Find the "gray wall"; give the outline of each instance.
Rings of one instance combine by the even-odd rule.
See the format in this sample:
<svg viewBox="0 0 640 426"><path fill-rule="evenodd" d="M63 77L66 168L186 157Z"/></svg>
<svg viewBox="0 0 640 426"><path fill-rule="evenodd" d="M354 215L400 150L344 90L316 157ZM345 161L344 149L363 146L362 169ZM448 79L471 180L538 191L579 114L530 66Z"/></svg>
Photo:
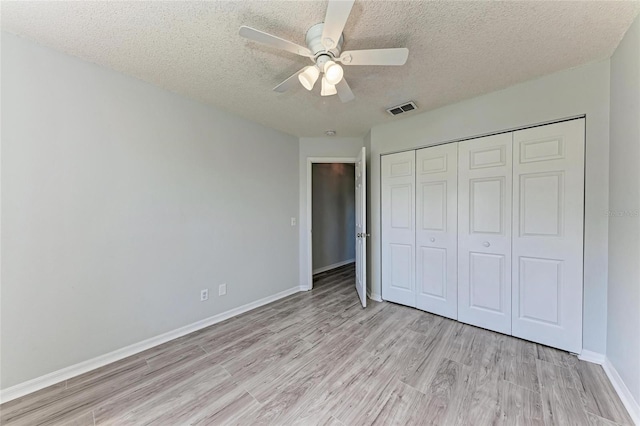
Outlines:
<svg viewBox="0 0 640 426"><path fill-rule="evenodd" d="M2 389L109 352L299 285L298 276L298 229L289 223L298 213L298 139L179 96L137 80L3 33L1 46L2 122L2 214L1 385ZM199 294L201 288L210 288L210 300L200 303ZM228 295L218 298L217 285L228 284Z"/></svg>
<svg viewBox="0 0 640 426"><path fill-rule="evenodd" d="M335 163L312 164L312 254L314 271L336 264L355 259L355 164Z"/></svg>
<svg viewBox="0 0 640 426"><path fill-rule="evenodd" d="M637 19L627 33L611 59L610 167L609 184L609 265L607 339L607 356L629 389L637 404L640 404L640 219L638 215L640 208L640 106L640 18Z"/></svg>
<svg viewBox="0 0 640 426"><path fill-rule="evenodd" d="M605 354L606 345L607 295L608 219L604 213L608 209L609 141L609 61L606 60L557 73L472 99L375 127L371 131L371 184L372 244L373 258L371 288L372 293L380 293L380 154L426 146L457 139L485 134L578 115L586 114L586 149L585 258L583 348Z"/></svg>

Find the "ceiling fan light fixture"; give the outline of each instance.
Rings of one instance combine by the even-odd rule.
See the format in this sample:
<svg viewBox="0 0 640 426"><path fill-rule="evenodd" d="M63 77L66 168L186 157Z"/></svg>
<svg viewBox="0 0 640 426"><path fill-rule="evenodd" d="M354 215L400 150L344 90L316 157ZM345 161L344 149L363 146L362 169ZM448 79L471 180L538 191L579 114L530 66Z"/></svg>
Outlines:
<svg viewBox="0 0 640 426"><path fill-rule="evenodd" d="M326 77L323 77L322 79L321 96L329 96L337 94L337 90L334 84L329 83Z"/></svg>
<svg viewBox="0 0 640 426"><path fill-rule="evenodd" d="M308 66L298 75L298 79L305 89L311 91L316 82L318 78L320 73L316 66Z"/></svg>
<svg viewBox="0 0 640 426"><path fill-rule="evenodd" d="M323 78L321 93L325 96L337 94L341 102L345 103L356 99L344 76L343 66L362 66L366 65L389 66L400 66L406 63L409 52L407 48L392 48L343 51L344 36L343 32L356 0L327 0L327 6L324 20L310 27L305 34L306 46L301 45L274 35L244 25L239 28L239 35L243 38L295 54L309 59L314 62L314 66L306 66L301 69L273 88L276 93L282 93L296 86L296 79L307 91L312 91L318 79Z"/></svg>
<svg viewBox="0 0 640 426"><path fill-rule="evenodd" d="M324 71L326 80L329 84L334 85L338 83L342 80L343 76L343 70L341 66L333 61L327 61L324 66Z"/></svg>

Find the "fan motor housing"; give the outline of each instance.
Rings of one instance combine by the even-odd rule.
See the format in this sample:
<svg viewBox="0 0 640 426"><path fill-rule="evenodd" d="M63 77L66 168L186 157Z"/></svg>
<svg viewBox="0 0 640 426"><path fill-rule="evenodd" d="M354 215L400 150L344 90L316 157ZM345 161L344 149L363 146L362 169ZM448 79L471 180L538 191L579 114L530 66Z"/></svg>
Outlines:
<svg viewBox="0 0 640 426"><path fill-rule="evenodd" d="M307 47L314 53L314 60L323 54L328 54L335 58L339 57L344 40L344 36L342 34L334 47L330 49L326 49L323 43L322 36L324 24L322 23L318 23L309 29L306 34L306 41Z"/></svg>

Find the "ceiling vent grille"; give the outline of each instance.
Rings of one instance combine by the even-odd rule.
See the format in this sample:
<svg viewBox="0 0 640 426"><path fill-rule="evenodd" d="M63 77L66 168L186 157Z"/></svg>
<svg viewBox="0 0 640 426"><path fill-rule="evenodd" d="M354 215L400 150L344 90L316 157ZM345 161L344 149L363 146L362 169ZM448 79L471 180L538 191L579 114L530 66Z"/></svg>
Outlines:
<svg viewBox="0 0 640 426"><path fill-rule="evenodd" d="M394 116L398 115L418 109L417 105L412 101L407 103L392 107L387 109L386 111L390 114Z"/></svg>

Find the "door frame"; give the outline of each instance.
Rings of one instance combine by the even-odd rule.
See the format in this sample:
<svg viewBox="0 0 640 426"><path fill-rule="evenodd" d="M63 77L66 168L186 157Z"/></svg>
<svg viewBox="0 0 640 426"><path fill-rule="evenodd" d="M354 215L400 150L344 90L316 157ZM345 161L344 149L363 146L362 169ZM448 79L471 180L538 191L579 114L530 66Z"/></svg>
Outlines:
<svg viewBox="0 0 640 426"><path fill-rule="evenodd" d="M312 165L315 164L340 163L345 164L354 164L358 161L357 157L307 157L307 180L306 221L307 227L306 231L308 236L307 241L307 271L308 269L307 284L302 290L308 291L313 289L313 270L312 247L313 238L312 231Z"/></svg>

